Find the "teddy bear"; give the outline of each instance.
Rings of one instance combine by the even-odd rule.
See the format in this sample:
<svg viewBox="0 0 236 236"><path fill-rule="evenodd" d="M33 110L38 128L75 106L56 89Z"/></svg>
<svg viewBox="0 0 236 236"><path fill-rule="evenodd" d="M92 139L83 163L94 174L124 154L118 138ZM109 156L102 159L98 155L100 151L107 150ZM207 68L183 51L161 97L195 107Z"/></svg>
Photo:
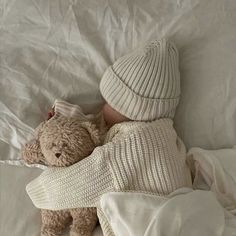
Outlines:
<svg viewBox="0 0 236 236"><path fill-rule="evenodd" d="M50 167L63 167L70 166L88 156L93 151L95 147L101 144L99 132L95 124L89 121L82 121L77 118L68 118L60 114L54 114L50 119L41 123L35 130L34 139L24 145L21 151L22 158L26 163L31 164L37 163L46 165ZM51 210L41 209L42 224L41 229L41 236L56 236L61 235L67 226L72 222L70 232L70 236L91 236L94 229L98 221L97 216L96 208L93 207L89 208L79 208L53 211Z"/></svg>

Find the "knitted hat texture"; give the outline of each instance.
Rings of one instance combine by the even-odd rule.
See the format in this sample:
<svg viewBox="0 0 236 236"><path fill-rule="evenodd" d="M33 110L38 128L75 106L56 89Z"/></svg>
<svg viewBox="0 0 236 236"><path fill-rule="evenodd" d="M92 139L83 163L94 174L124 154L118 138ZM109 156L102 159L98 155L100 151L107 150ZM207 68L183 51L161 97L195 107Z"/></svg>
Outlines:
<svg viewBox="0 0 236 236"><path fill-rule="evenodd" d="M100 90L102 95L108 104L114 109L123 115L133 120L149 121L161 118L173 118L179 101L180 93L180 79L178 57L178 51L174 44L164 39L156 40L147 45L143 48L135 51L118 59L115 63L106 70L100 82Z"/></svg>

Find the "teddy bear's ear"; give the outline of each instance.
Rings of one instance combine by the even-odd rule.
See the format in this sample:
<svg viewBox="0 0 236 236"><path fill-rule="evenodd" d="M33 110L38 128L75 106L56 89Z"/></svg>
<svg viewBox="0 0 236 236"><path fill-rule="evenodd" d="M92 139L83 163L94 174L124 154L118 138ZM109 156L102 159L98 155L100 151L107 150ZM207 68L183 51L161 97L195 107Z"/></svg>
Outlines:
<svg viewBox="0 0 236 236"><path fill-rule="evenodd" d="M44 126L46 122L47 121L42 121L44 122L41 122L35 130L34 133L36 139L39 139L43 131Z"/></svg>
<svg viewBox="0 0 236 236"><path fill-rule="evenodd" d="M21 151L21 157L26 163L31 164L37 164L35 163L42 164L47 164L45 159L41 151L40 145L38 140L34 139L22 146Z"/></svg>
<svg viewBox="0 0 236 236"><path fill-rule="evenodd" d="M92 122L87 121L86 122L82 122L81 125L83 127L88 131L91 137L91 138L95 145L99 145L101 142L99 135L99 132L97 128L96 129L96 125L91 123Z"/></svg>

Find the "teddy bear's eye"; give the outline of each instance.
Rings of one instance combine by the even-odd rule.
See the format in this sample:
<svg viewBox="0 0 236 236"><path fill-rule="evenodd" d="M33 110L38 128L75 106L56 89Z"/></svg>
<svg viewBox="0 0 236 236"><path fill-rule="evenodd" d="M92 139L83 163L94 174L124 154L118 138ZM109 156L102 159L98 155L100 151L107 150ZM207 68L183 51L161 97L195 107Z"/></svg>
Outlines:
<svg viewBox="0 0 236 236"><path fill-rule="evenodd" d="M67 144L63 143L62 146L63 148L67 147Z"/></svg>

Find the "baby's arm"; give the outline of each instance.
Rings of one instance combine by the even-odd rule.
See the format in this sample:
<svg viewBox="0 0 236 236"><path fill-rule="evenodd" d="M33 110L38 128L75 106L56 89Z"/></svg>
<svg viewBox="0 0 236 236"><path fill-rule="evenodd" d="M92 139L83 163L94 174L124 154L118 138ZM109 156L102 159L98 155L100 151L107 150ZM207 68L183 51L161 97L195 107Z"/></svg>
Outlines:
<svg viewBox="0 0 236 236"><path fill-rule="evenodd" d="M110 191L114 191L112 176L107 162L103 152L103 146L101 146L96 148L90 156L75 164L69 167L61 168L50 168L46 170L37 178L28 184L26 188L28 194L36 207L45 209L56 210L80 207L96 207L99 200L102 194Z"/></svg>

